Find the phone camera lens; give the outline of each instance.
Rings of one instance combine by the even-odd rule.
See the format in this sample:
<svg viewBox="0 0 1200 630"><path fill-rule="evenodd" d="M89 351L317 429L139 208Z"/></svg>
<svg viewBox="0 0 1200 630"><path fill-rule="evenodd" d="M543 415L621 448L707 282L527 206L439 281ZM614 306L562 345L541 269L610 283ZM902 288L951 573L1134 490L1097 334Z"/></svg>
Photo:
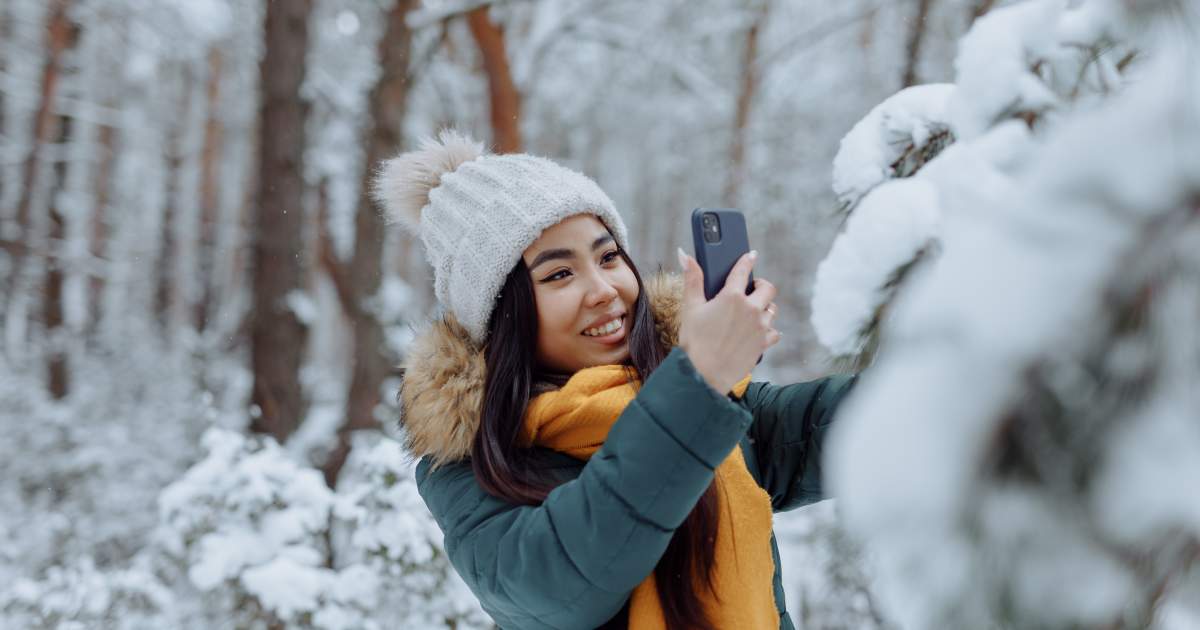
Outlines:
<svg viewBox="0 0 1200 630"><path fill-rule="evenodd" d="M721 231L719 219L714 213L706 213L702 215L702 229L705 241L709 243L718 243L721 239Z"/></svg>

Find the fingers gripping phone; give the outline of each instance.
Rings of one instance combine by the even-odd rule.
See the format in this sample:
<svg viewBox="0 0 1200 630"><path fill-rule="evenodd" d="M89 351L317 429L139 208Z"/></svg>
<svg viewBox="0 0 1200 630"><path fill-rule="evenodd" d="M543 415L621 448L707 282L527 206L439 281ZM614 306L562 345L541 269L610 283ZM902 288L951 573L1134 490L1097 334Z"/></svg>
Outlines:
<svg viewBox="0 0 1200 630"><path fill-rule="evenodd" d="M709 301L724 287L728 275L737 261L749 251L748 236L744 216L740 211L732 209L695 208L692 213L691 221L695 258L703 271L705 296ZM751 274L746 289L747 294L752 293L754 282L753 274Z"/></svg>
<svg viewBox="0 0 1200 630"><path fill-rule="evenodd" d="M709 301L723 289L730 272L738 260L749 251L748 236L744 215L736 209L721 209L697 208L692 211L691 222L695 257L703 272L705 297ZM751 272L745 292L749 294L753 292L754 278ZM756 363L763 361L761 355Z"/></svg>

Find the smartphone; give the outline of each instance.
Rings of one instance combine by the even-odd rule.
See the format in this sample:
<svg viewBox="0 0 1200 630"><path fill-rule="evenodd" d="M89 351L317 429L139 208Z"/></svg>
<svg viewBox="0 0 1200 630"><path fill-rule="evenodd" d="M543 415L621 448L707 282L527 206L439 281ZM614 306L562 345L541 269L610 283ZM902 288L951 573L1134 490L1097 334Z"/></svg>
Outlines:
<svg viewBox="0 0 1200 630"><path fill-rule="evenodd" d="M728 275L737 261L749 251L748 237L744 215L736 209L697 208L692 211L691 220L695 258L703 271L705 296L709 301L724 287ZM753 273L746 288L746 294L752 293L754 282Z"/></svg>

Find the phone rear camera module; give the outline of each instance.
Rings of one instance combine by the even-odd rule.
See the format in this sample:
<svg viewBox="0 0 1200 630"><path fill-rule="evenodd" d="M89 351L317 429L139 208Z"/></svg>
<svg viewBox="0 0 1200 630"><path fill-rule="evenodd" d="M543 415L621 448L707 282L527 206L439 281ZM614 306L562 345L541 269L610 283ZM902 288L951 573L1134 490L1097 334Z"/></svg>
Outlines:
<svg viewBox="0 0 1200 630"><path fill-rule="evenodd" d="M710 243L718 243L721 239L721 231L719 219L717 215L713 213L704 213L702 216L702 229L705 242Z"/></svg>

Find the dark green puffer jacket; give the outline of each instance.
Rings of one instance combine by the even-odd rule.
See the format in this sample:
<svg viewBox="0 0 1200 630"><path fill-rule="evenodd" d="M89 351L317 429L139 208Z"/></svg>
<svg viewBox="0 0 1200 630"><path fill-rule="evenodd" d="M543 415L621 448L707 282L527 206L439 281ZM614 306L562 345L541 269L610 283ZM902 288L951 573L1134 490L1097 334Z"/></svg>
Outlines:
<svg viewBox="0 0 1200 630"><path fill-rule="evenodd" d="M422 457L416 472L419 491L444 533L446 551L452 563L493 619L505 630L623 627L623 608L631 591L652 572L672 536L714 477L714 470L739 443L750 472L772 499L774 511L790 510L823 498L820 467L822 443L838 405L854 382L854 376L837 376L786 386L753 382L740 401L720 395L705 383L683 351L675 347L618 419L601 449L587 463L547 449L536 449L535 464L561 483L539 507L514 505L485 493L474 478L467 456L477 423L483 362L452 320L438 324L415 344L408 359L403 396L408 449ZM775 600L780 612L780 628L794 627L786 611L778 549L772 536ZM657 318L673 325L676 304L653 300Z"/></svg>

